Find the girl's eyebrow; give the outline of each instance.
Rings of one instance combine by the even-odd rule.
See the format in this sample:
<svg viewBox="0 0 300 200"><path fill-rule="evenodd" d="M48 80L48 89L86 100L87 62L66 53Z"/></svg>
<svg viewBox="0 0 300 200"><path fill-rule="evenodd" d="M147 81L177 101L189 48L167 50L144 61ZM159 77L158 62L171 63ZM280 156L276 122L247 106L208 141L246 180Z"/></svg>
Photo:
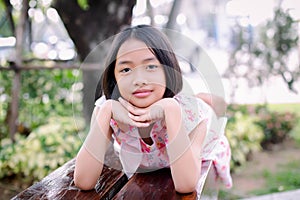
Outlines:
<svg viewBox="0 0 300 200"><path fill-rule="evenodd" d="M135 63L132 61L126 60L122 60L118 62L117 65L131 64ZM152 61L157 60L155 56L147 58L143 60L142 59L142 63L147 63Z"/></svg>

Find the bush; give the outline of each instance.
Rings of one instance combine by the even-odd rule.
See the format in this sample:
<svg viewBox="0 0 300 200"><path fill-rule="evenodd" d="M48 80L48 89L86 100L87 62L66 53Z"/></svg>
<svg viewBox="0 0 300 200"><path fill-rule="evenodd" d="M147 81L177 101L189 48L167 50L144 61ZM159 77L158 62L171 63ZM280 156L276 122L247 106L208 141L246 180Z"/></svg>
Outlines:
<svg viewBox="0 0 300 200"><path fill-rule="evenodd" d="M300 120L298 117L295 127L291 130L290 134L291 138L293 138L296 142L298 145L299 147L300 145Z"/></svg>
<svg viewBox="0 0 300 200"><path fill-rule="evenodd" d="M287 112L273 112L266 109L262 112L258 113L259 115L259 119L255 123L261 127L264 133L264 138L261 143L261 144L264 149L269 149L271 144L277 144L283 142L287 137L289 133L295 126L297 122L297 117L295 113Z"/></svg>
<svg viewBox="0 0 300 200"><path fill-rule="evenodd" d="M82 144L82 141L79 135L83 129L84 123L82 119L76 119L76 125L74 122L74 118L68 117L57 117L49 119L47 124L36 129L26 138L19 135L14 144L7 138L2 140L0 156L0 178L16 175L17 176L24 177L25 182L31 182L42 179L44 177L49 173L74 157Z"/></svg>
<svg viewBox="0 0 300 200"><path fill-rule="evenodd" d="M226 129L226 135L228 138L231 148L232 154L231 167L233 171L237 166L243 165L249 158L252 153L261 149L260 143L263 138L263 133L261 129L254 123L256 119L255 117L243 114L243 112L235 111L230 115Z"/></svg>
<svg viewBox="0 0 300 200"><path fill-rule="evenodd" d="M81 80L81 71L73 69L53 69L51 70L24 70L21 74L21 90L19 96L18 125L27 129L26 133L30 132L41 125L45 124L47 121L49 116L70 116L75 113L81 113L82 109L81 91L83 84L78 80ZM0 76L0 139L9 137L7 124L9 115L8 111L12 100L11 98L12 82L14 75L14 71L1 71ZM18 126L18 133L24 133L20 130Z"/></svg>
<svg viewBox="0 0 300 200"><path fill-rule="evenodd" d="M228 111L229 109L229 116L232 116L233 116L235 112L239 112L243 115L248 115L256 118L254 123L261 128L264 134L263 141L262 139L261 144L264 149L268 149L272 144L277 144L282 142L286 139L289 134L296 126L298 117L296 112L286 111L283 110L279 112L271 110L268 105L230 105ZM229 120L233 123L240 123L236 119L231 117Z"/></svg>

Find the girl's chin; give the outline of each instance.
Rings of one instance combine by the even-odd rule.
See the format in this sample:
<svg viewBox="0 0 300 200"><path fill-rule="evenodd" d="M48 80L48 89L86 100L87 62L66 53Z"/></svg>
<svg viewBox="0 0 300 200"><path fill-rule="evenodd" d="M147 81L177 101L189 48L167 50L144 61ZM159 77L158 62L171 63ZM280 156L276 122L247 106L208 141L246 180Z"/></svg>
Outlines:
<svg viewBox="0 0 300 200"><path fill-rule="evenodd" d="M132 105L136 106L134 107L142 108L146 108L150 106L152 104L142 103L133 103L132 101Z"/></svg>
<svg viewBox="0 0 300 200"><path fill-rule="evenodd" d="M140 108L144 108L148 107L154 103L156 102L149 102L145 100L141 100L143 99L136 101L130 101L130 103L136 107Z"/></svg>

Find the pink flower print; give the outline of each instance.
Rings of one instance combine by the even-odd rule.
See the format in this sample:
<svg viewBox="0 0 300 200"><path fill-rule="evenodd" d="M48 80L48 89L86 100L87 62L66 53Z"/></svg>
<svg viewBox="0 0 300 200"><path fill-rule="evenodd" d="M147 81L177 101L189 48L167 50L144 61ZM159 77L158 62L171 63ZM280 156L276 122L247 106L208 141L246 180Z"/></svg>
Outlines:
<svg viewBox="0 0 300 200"><path fill-rule="evenodd" d="M156 145L158 149L161 149L165 147L166 145L163 143L159 142L158 141Z"/></svg>
<svg viewBox="0 0 300 200"><path fill-rule="evenodd" d="M119 145L121 145L121 142L120 138L116 137L116 140Z"/></svg>
<svg viewBox="0 0 300 200"><path fill-rule="evenodd" d="M150 152L150 148L146 146L146 144L141 140L143 139L140 139L141 149L143 153L149 153Z"/></svg>
<svg viewBox="0 0 300 200"><path fill-rule="evenodd" d="M224 164L221 169L223 171L227 170L226 169L226 166Z"/></svg>
<svg viewBox="0 0 300 200"><path fill-rule="evenodd" d="M153 133L153 137L156 138L157 138L157 133Z"/></svg>
<svg viewBox="0 0 300 200"><path fill-rule="evenodd" d="M167 145L168 141L168 138L165 138L165 142Z"/></svg>
<svg viewBox="0 0 300 200"><path fill-rule="evenodd" d="M221 158L224 157L224 152L220 153L220 156Z"/></svg>
<svg viewBox="0 0 300 200"><path fill-rule="evenodd" d="M117 126L118 126L117 122L115 120L111 119L111 121L112 125Z"/></svg>
<svg viewBox="0 0 300 200"><path fill-rule="evenodd" d="M226 148L226 156L229 157L231 152L229 147L228 146L224 148Z"/></svg>
<svg viewBox="0 0 300 200"><path fill-rule="evenodd" d="M130 126L129 129L130 132L133 132L134 128L134 126Z"/></svg>
<svg viewBox="0 0 300 200"><path fill-rule="evenodd" d="M194 116L191 110L185 110L185 112L186 112L188 116L187 117L189 120L194 121Z"/></svg>

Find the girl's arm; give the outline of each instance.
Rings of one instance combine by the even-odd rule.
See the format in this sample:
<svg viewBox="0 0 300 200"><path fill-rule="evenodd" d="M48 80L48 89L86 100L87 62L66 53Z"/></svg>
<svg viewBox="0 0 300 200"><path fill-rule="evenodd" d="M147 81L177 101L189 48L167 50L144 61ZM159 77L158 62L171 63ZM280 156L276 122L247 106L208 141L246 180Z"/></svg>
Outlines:
<svg viewBox="0 0 300 200"><path fill-rule="evenodd" d="M195 189L201 174L201 163L200 156L201 149L206 133L207 122L205 121L201 122L192 132L188 134L185 129L182 120L183 119L180 104L173 98L165 98L144 109L133 108L129 103L122 99L119 100L121 103L131 114L128 115L132 120L140 123L152 121L154 119L159 119L163 118L165 119L168 136L169 142L168 140L167 150L169 158L172 177L176 191L183 193L193 192Z"/></svg>
<svg viewBox="0 0 300 200"><path fill-rule="evenodd" d="M74 182L77 187L83 190L88 190L93 189L102 171L104 160L106 150L109 145L111 138L112 131L110 127L111 111L111 101L107 101L100 107L95 107L92 115L90 131L81 148L77 155L75 164L74 177Z"/></svg>
<svg viewBox="0 0 300 200"><path fill-rule="evenodd" d="M222 97L207 93L199 93L195 95L195 96L201 99L206 103L212 107L212 108L215 112L218 117L224 116L226 111L227 105L227 104L223 98Z"/></svg>
<svg viewBox="0 0 300 200"><path fill-rule="evenodd" d="M204 140L206 133L206 122L204 121L199 124L190 134L186 133L182 120L181 108L176 100L167 98L165 99L163 104L164 112L165 119L169 142L168 141L167 151L169 156L170 162L170 166L172 177L175 187L176 191L182 193L186 193L194 191L196 187L201 174L201 166L200 155L202 144Z"/></svg>

